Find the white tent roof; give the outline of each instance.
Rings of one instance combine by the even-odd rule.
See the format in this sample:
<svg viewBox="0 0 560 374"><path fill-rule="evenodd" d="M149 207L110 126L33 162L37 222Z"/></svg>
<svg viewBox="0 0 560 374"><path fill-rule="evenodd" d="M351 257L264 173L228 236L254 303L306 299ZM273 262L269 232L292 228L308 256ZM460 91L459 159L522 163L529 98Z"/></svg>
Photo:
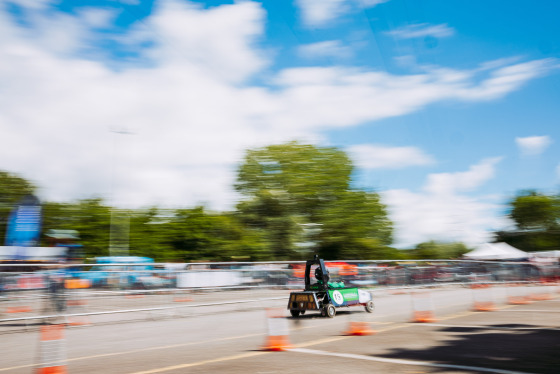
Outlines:
<svg viewBox="0 0 560 374"><path fill-rule="evenodd" d="M68 249L67 247L30 247L8 246L0 246L0 260L14 260L16 259L32 261L47 261L63 257Z"/></svg>
<svg viewBox="0 0 560 374"><path fill-rule="evenodd" d="M463 257L470 259L479 260L505 260L524 259L528 257L527 253L511 246L505 243L485 243L474 250L463 255Z"/></svg>
<svg viewBox="0 0 560 374"><path fill-rule="evenodd" d="M550 250L552 251L547 251L531 252L530 255L533 258L537 257L538 258L560 258L560 250Z"/></svg>

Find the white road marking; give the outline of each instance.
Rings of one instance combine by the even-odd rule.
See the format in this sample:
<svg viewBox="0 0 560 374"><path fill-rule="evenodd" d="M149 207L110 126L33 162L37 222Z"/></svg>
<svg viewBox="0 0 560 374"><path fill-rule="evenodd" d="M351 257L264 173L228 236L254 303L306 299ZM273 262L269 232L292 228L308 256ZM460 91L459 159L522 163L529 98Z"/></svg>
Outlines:
<svg viewBox="0 0 560 374"><path fill-rule="evenodd" d="M269 353L270 352L252 352L238 355L224 357L196 362L176 365L165 367L158 368L151 370L136 372L131 374L148 374L159 373L167 371L183 369L191 367L198 366L220 362L240 359L252 357Z"/></svg>

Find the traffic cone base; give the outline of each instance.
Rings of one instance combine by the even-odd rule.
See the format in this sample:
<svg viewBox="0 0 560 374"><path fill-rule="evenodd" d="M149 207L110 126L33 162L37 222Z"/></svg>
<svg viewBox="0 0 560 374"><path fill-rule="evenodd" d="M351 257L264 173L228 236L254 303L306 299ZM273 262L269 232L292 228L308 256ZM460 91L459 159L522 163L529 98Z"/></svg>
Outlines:
<svg viewBox="0 0 560 374"><path fill-rule="evenodd" d="M414 314L413 318L413 322L424 323L429 323L436 322L436 320L434 317L433 313L430 311L415 311Z"/></svg>
<svg viewBox="0 0 560 374"><path fill-rule="evenodd" d="M84 326L91 325L91 323L88 317L86 316L72 316L67 319L67 323L65 323L69 326Z"/></svg>
<svg viewBox="0 0 560 374"><path fill-rule="evenodd" d="M288 341L287 336L280 335L278 336L268 336L265 346L263 346L263 350L270 351L284 351L288 349L293 348L292 347Z"/></svg>
<svg viewBox="0 0 560 374"><path fill-rule="evenodd" d="M473 309L476 311L481 311L486 312L491 311L495 311L496 308L495 307L493 302L476 302Z"/></svg>
<svg viewBox="0 0 560 374"><path fill-rule="evenodd" d="M25 313L32 312L32 308L28 306L15 306L11 307L7 307L5 311L7 313Z"/></svg>
<svg viewBox="0 0 560 374"><path fill-rule="evenodd" d="M519 296L513 296L508 298L508 303L514 305L525 305L530 303L531 302L527 297Z"/></svg>
<svg viewBox="0 0 560 374"><path fill-rule="evenodd" d="M126 297L124 298L132 299L143 298L146 296L142 294L128 294L124 296Z"/></svg>
<svg viewBox="0 0 560 374"><path fill-rule="evenodd" d="M487 284L471 284L470 287L471 289L488 288L489 288L489 285Z"/></svg>
<svg viewBox="0 0 560 374"><path fill-rule="evenodd" d="M67 373L66 368L65 366L52 366L54 367L50 367L38 368L36 371L37 374L65 374Z"/></svg>
<svg viewBox="0 0 560 374"><path fill-rule="evenodd" d="M548 294L536 294L531 296L531 299L535 301L543 301L550 300L552 299L552 295Z"/></svg>
<svg viewBox="0 0 560 374"><path fill-rule="evenodd" d="M82 300L77 299L73 300L68 300L67 302L67 306L80 306L87 305L87 300Z"/></svg>
<svg viewBox="0 0 560 374"><path fill-rule="evenodd" d="M346 333L346 335L360 336L371 335L375 333L375 331L370 328L368 323L366 322L358 322L352 321L350 322L349 323L349 329Z"/></svg>
<svg viewBox="0 0 560 374"><path fill-rule="evenodd" d="M193 301L193 299L188 297L177 297L172 300L175 302L189 302Z"/></svg>

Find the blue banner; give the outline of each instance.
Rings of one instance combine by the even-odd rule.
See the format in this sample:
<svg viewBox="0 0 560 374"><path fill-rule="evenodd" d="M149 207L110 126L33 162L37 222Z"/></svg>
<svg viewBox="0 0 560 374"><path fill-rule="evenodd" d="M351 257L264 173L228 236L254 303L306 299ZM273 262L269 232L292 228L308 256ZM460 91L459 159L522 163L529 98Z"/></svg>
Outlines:
<svg viewBox="0 0 560 374"><path fill-rule="evenodd" d="M8 246L13 246L28 247L37 246L39 242L41 229L41 206L39 201L34 195L29 195L24 197L20 203L16 205L10 214L7 225L5 245Z"/></svg>

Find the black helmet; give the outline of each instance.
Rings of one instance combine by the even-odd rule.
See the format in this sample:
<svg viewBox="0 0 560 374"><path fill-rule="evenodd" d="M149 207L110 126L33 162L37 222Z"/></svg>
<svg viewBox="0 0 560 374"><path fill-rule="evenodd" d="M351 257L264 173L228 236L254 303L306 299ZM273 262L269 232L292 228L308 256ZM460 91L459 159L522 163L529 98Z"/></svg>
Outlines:
<svg viewBox="0 0 560 374"><path fill-rule="evenodd" d="M321 268L322 267L317 267L315 270L315 277L317 280L321 280L322 282L323 278L323 274Z"/></svg>

